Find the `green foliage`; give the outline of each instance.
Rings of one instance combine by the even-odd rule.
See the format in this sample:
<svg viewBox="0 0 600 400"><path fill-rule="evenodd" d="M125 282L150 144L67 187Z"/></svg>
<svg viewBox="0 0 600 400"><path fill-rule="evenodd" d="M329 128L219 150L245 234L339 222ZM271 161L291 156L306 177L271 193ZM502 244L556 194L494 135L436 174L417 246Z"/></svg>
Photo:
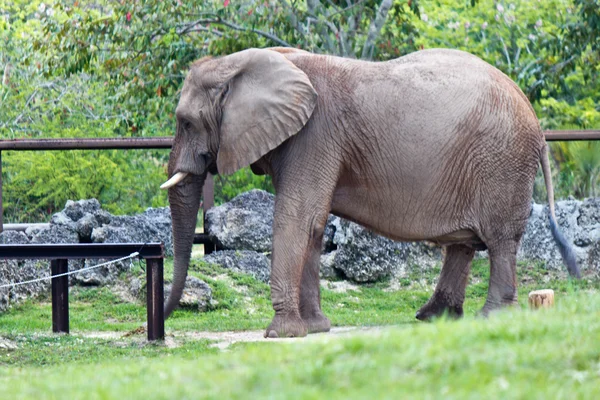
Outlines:
<svg viewBox="0 0 600 400"><path fill-rule="evenodd" d="M556 191L560 193L568 193L576 197L596 197L600 196L600 141L590 142L580 141L582 142L560 142L552 145L553 152L560 165L559 179Z"/></svg>
<svg viewBox="0 0 600 400"><path fill-rule="evenodd" d="M448 47L470 51L496 66L513 78L531 99L544 129L564 128L597 129L600 125L600 43L600 8L597 0L499 1L400 0L298 1L255 0L190 2L153 0L141 2L109 1L44 1L0 0L0 71L3 77L0 89L0 138L119 137L171 136L174 132L174 111L182 83L190 62L207 55L222 55L248 48L287 45L321 53L385 60L423 48ZM4 153L5 215L10 222L34 221L63 207L64 201L73 196L96 197L114 213L136 212L148 206L166 205L166 194L156 188L165 177L166 151L95 152ZM594 188L593 177L596 166L577 166L578 158L569 159L569 153L554 147L553 154L560 168L558 195L591 196ZM247 168L229 177L216 178L217 204L255 186L273 191L269 178L253 176Z"/></svg>
<svg viewBox="0 0 600 400"><path fill-rule="evenodd" d="M7 220L11 222L38 222L50 214L60 210L68 199L96 198L110 211L116 213L128 213L141 211L149 206L166 206L166 193L156 189L165 176L163 164L167 155L165 151L98 151L16 152L4 151L3 157L4 204ZM30 137L36 138L79 137L110 137L115 121L107 108L102 108L102 93L97 83L88 78L49 81L45 82L36 78L31 85L22 81L20 85L3 89L5 109L3 114L2 139Z"/></svg>
<svg viewBox="0 0 600 400"><path fill-rule="evenodd" d="M10 221L22 221L39 222L43 217L61 209L67 200L93 197L98 199L105 209L116 214L141 212L150 206L164 206L166 202L166 193L156 189L164 179L164 172L156 168L157 160L152 151L137 151L140 153L132 156L128 152L113 150L93 150L95 151L43 152L25 152L4 156L4 167L6 171L5 200L6 214ZM27 203L20 200L27 199Z"/></svg>
<svg viewBox="0 0 600 400"><path fill-rule="evenodd" d="M52 75L47 73L42 57L32 50L31 39L41 40L40 23L51 16L59 17L50 5L45 5L42 12L41 2L10 2L1 7L10 12L10 18L1 20L4 24L0 34L10 45L0 50L0 58L4 61L5 81L0 88L0 138L112 137L121 133L129 135L133 133L122 131L123 121L129 117L113 107L115 99L107 95L106 82L92 75L83 73L67 77L57 71ZM3 152L4 213L8 222L39 222L63 207L67 199L96 198L111 212L118 213L140 212L149 206L166 206L166 193L156 189L165 176L166 151L62 151L58 152Z"/></svg>
<svg viewBox="0 0 600 400"><path fill-rule="evenodd" d="M550 97L567 100L571 103L589 96L598 100L598 81L593 79L598 74L597 63L589 63L591 55L587 49L593 47L589 43L597 37L594 17L590 16L590 25L580 19L587 11L582 11L581 4L590 1L574 1L575 5L569 0L529 1L519 0L510 2L486 0L478 1L475 7L446 0L444 1L421 1L421 23L417 26L422 32L418 43L425 47L448 47L461 49L478 55L507 74L519 85L533 102ZM585 41L577 39L583 30L589 39ZM587 87L591 82L592 88Z"/></svg>

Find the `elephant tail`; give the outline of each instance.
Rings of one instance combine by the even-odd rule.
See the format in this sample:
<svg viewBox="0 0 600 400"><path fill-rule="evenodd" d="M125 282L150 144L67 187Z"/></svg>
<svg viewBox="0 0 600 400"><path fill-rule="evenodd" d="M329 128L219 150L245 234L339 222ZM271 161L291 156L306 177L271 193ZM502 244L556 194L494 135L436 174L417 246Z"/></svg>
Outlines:
<svg viewBox="0 0 600 400"><path fill-rule="evenodd" d="M578 268L574 251L572 247L559 229L556 218L555 210L553 186L549 162L548 149L547 144L544 143L540 159L548 198L549 208L549 221L550 229L568 271L571 276L579 279L581 275L579 268Z"/></svg>

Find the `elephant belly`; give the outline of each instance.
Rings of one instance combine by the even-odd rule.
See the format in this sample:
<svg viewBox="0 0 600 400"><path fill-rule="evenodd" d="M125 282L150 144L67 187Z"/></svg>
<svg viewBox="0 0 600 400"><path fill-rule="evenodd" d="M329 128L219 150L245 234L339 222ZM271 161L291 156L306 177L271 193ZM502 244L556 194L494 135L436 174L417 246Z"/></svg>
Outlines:
<svg viewBox="0 0 600 400"><path fill-rule="evenodd" d="M340 186L334 193L331 210L332 213L357 223L374 232L398 241L415 241L428 240L442 245L463 244L479 249L485 246L476 234L466 227L466 223L455 215L446 215L431 210L424 198L404 195L395 191L386 191L356 187Z"/></svg>

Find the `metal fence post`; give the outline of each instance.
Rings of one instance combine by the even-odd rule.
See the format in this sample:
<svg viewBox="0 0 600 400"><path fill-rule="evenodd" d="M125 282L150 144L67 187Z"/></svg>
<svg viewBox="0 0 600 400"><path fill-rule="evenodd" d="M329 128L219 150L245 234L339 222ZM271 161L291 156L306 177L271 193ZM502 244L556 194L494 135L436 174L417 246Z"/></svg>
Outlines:
<svg viewBox="0 0 600 400"><path fill-rule="evenodd" d="M69 321L68 298L68 276L62 276L57 278L53 278L51 286L52 298L52 318L53 332L58 333L69 333ZM68 272L68 259L58 259L56 260L51 260L51 272L52 276L58 275Z"/></svg>
<svg viewBox="0 0 600 400"><path fill-rule="evenodd" d="M165 333L164 324L164 303L163 258L152 258L146 260L147 264L146 272L147 286L146 284L147 294L147 317L148 341L159 340L164 340Z"/></svg>
<svg viewBox="0 0 600 400"><path fill-rule="evenodd" d="M2 171L2 152L0 149L0 234L3 230L3 190Z"/></svg>

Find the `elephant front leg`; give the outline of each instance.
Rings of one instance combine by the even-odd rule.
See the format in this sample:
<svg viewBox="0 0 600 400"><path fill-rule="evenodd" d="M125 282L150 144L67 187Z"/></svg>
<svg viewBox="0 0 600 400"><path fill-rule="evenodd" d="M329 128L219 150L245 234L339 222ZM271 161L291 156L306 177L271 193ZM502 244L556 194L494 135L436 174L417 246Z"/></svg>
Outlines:
<svg viewBox="0 0 600 400"><path fill-rule="evenodd" d="M446 253L440 277L434 293L430 299L416 314L416 318L420 320L428 320L442 315L447 312L449 316L457 318L462 317L463 313L463 305L465 297L465 292L471 267L471 262L474 256L475 250L463 245L451 245L446 248Z"/></svg>
<svg viewBox="0 0 600 400"><path fill-rule="evenodd" d="M273 231L273 247L271 281L271 296L275 315L270 325L266 330L265 337L297 337L306 336L309 330L323 329L325 324L320 311L318 279L318 255L313 250L318 237L322 237L328 211L325 207L326 202L308 201L311 196L303 196L303 198L286 196L278 193L276 197Z"/></svg>
<svg viewBox="0 0 600 400"><path fill-rule="evenodd" d="M321 300L319 274L320 266L320 258L323 235L323 228L320 232L316 232L310 246L308 258L303 270L300 295L300 310L301 318L307 323L308 329L308 333L327 332L330 330L331 326L330 320L324 315L321 309Z"/></svg>

